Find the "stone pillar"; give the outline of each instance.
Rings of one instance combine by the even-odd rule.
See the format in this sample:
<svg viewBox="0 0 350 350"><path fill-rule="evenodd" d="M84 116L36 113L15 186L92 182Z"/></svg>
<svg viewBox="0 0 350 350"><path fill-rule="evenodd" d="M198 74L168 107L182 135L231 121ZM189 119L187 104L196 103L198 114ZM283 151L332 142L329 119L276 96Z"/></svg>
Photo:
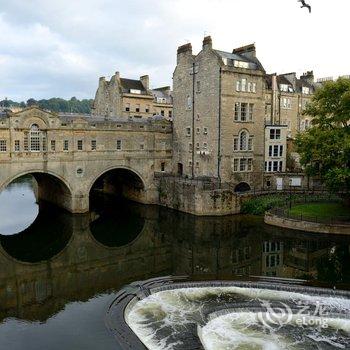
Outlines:
<svg viewBox="0 0 350 350"><path fill-rule="evenodd" d="M72 196L71 207L69 208L64 208L66 209L70 212L74 214L78 214L87 213L89 210L89 194L88 194L77 193Z"/></svg>

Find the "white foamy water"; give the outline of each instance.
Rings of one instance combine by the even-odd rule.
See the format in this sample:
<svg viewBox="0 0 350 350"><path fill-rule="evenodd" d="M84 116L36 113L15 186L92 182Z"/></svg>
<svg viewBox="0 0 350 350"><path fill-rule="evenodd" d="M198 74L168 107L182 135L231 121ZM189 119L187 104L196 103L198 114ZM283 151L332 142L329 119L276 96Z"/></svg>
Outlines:
<svg viewBox="0 0 350 350"><path fill-rule="evenodd" d="M310 322L327 325L327 329L324 329L322 333L318 327L297 327L299 318L297 315L293 316L290 324L285 326L289 329L288 334L277 329L266 329L259 320L256 313L247 311L245 312L232 313L217 317L208 322L204 327L199 329L199 334L203 345L206 350L247 349L262 349L266 350L291 349L300 349L311 348L312 344L319 345L323 344L327 347L345 349L346 339L332 339L332 334L337 331L341 330L345 334L350 335L350 320L337 318L337 319L326 317L322 318L318 317L305 317L305 323L310 325ZM304 335L305 340L300 340L300 335ZM350 341L350 336L346 338Z"/></svg>
<svg viewBox="0 0 350 350"><path fill-rule="evenodd" d="M237 349L241 350L314 349L347 349L346 344L350 344L350 321L346 319L325 317L327 328L317 327L317 317L313 317L312 326L301 326L297 323L297 319L293 314L288 324L269 328L257 316L257 311L245 310L229 312L235 304L240 305L247 302L282 301L295 306L315 306L316 301L334 314L339 312L350 314L350 300L339 297L324 296L320 297L297 292L282 291L254 288L233 287L211 287L175 289L156 293L136 303L126 315L126 321L134 332L149 349L183 349L188 342L201 343L206 350L220 350ZM215 316L215 309L219 308L224 309L227 304L228 314Z"/></svg>

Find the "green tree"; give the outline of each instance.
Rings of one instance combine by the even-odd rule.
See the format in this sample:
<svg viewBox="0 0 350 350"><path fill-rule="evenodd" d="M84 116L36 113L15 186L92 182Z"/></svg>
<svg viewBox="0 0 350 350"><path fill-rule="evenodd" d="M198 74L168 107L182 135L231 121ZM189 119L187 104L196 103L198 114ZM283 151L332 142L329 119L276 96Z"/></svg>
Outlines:
<svg viewBox="0 0 350 350"><path fill-rule="evenodd" d="M35 99L31 98L27 100L27 107L28 107L32 106L37 105L37 101Z"/></svg>
<svg viewBox="0 0 350 350"><path fill-rule="evenodd" d="M350 79L339 79L336 81L327 83L321 88L317 90L311 102L305 109L304 114L312 117L312 127L304 133L299 134L296 140L297 150L301 157L301 164L304 166L307 173L312 176L319 175L331 191L345 191L348 200L350 196Z"/></svg>

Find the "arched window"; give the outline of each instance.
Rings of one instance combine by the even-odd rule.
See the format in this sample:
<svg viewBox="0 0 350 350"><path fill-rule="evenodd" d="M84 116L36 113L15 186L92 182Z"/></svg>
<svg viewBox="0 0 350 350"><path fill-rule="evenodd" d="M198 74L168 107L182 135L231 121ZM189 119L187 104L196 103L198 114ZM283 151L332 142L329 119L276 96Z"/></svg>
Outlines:
<svg viewBox="0 0 350 350"><path fill-rule="evenodd" d="M190 109L192 108L192 100L191 96L188 95L187 98L187 108Z"/></svg>
<svg viewBox="0 0 350 350"><path fill-rule="evenodd" d="M29 150L32 152L36 152L45 151L46 149L46 140L45 136L37 124L32 124L30 129L29 136Z"/></svg>
<svg viewBox="0 0 350 350"><path fill-rule="evenodd" d="M247 150L248 148L248 135L247 131L244 130L240 132L239 140L240 146L239 150Z"/></svg>

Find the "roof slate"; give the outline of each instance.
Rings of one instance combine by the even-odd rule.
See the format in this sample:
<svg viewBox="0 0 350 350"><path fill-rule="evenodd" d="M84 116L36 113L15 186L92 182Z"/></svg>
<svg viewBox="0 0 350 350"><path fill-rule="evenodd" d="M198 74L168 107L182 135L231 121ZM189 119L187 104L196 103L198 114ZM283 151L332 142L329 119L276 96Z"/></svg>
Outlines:
<svg viewBox="0 0 350 350"><path fill-rule="evenodd" d="M146 93L146 91L141 81L132 79L121 78L120 80L121 82L122 88L130 92L131 89L138 90L139 90L144 93Z"/></svg>

